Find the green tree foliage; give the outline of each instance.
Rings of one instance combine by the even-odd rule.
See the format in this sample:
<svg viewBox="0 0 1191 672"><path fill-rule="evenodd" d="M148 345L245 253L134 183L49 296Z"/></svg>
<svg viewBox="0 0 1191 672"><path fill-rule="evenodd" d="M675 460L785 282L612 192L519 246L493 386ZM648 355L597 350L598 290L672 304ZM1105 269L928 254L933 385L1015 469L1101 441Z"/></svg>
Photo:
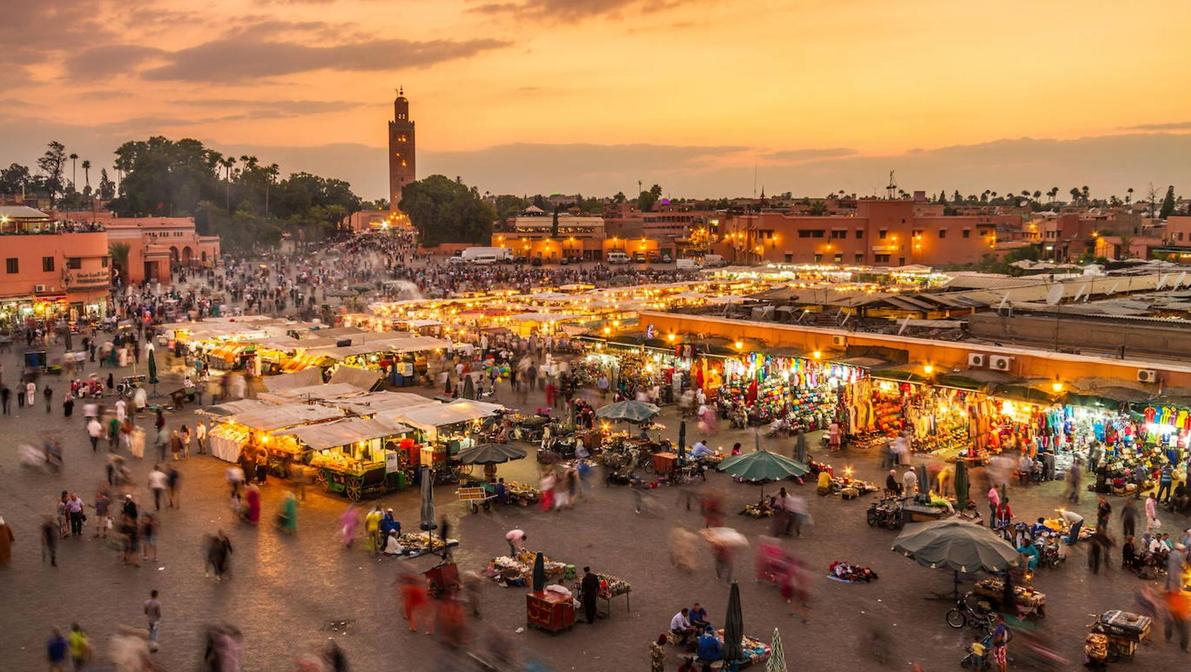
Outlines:
<svg viewBox="0 0 1191 672"><path fill-rule="evenodd" d="M1159 218L1165 219L1174 214L1176 202L1174 186L1169 186L1161 205L1159 213Z"/></svg>
<svg viewBox="0 0 1191 672"><path fill-rule="evenodd" d="M433 175L407 185L402 191L402 199L398 207L407 214L416 229L423 245L433 246L441 243L456 242L487 244L490 240L493 221L496 216L495 210L483 201L477 190L441 175Z"/></svg>
<svg viewBox="0 0 1191 672"><path fill-rule="evenodd" d="M226 157L193 139L171 140L159 136L143 141L127 142L116 150L116 168L124 172L119 195L110 206L122 216L162 215L167 216L194 215L200 232L221 235L227 250L250 246L255 243L275 244L286 231L304 240L316 240L334 230L345 217L361 208L362 202L345 181L320 177L307 173L296 173L281 181L277 164L263 164L253 156ZM99 190L102 198L106 173L102 173Z"/></svg>
<svg viewBox="0 0 1191 672"><path fill-rule="evenodd" d="M662 194L662 188L655 183L649 190L640 192L638 199L638 209L643 212L651 212Z"/></svg>
<svg viewBox="0 0 1191 672"><path fill-rule="evenodd" d="M115 196L115 185L108 175L106 168L100 170L100 177L97 189L98 197L102 200L112 200Z"/></svg>
<svg viewBox="0 0 1191 672"><path fill-rule="evenodd" d="M496 215L499 221L504 222L509 218L515 216L530 205L530 200L513 195L499 195L495 197L495 209Z"/></svg>
<svg viewBox="0 0 1191 672"><path fill-rule="evenodd" d="M64 188L63 177L64 166L67 159L64 145L57 141L51 141L42 157L37 160L37 164L44 177L44 186L51 200L56 200L57 196L62 193Z"/></svg>

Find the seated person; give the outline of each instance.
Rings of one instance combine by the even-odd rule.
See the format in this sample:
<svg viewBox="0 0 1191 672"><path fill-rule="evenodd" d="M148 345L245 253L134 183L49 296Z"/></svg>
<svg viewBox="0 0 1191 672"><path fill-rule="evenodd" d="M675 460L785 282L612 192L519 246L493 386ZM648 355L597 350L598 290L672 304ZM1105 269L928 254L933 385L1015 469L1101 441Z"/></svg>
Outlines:
<svg viewBox="0 0 1191 672"><path fill-rule="evenodd" d="M1030 533L1035 539L1042 535L1052 533L1052 529L1045 525L1045 519L1042 517L1038 517L1036 523L1030 527Z"/></svg>
<svg viewBox="0 0 1191 672"><path fill-rule="evenodd" d="M715 662L723 659L722 644L711 626L707 626L704 630L702 635L698 637L696 649L697 659L701 662Z"/></svg>
<svg viewBox="0 0 1191 672"><path fill-rule="evenodd" d="M897 496L901 494L901 485L899 480L896 475L896 470L890 470L889 474L887 477L885 487L885 494L888 496Z"/></svg>
<svg viewBox="0 0 1191 672"><path fill-rule="evenodd" d="M1130 536L1125 538L1122 548L1122 567L1134 571L1140 568L1141 564L1141 559L1137 554L1133 538L1134 537Z"/></svg>
<svg viewBox="0 0 1191 672"><path fill-rule="evenodd" d="M387 534L386 542L383 548L383 553L392 556L400 555L403 553L403 549L398 541L398 532L390 530Z"/></svg>
<svg viewBox="0 0 1191 672"><path fill-rule="evenodd" d="M1018 553L1028 556L1027 567L1030 571L1036 570L1040 561L1040 552L1032 539L1026 539L1025 544L1017 549Z"/></svg>
<svg viewBox="0 0 1191 672"><path fill-rule="evenodd" d="M692 459L699 460L709 457L715 453L701 440L696 442L692 450L691 455Z"/></svg>
<svg viewBox="0 0 1191 672"><path fill-rule="evenodd" d="M689 616L689 608L684 607L672 617L670 624L670 631L678 640L682 644L686 644L695 630L690 621Z"/></svg>
<svg viewBox="0 0 1191 672"><path fill-rule="evenodd" d="M689 619L692 625L693 626L702 629L709 625L709 621L707 619L707 610L701 606L697 601L690 610L689 613Z"/></svg>
<svg viewBox="0 0 1191 672"><path fill-rule="evenodd" d="M386 536L391 532L395 532L399 535L401 531L401 526L394 516L393 510L390 507L380 522L379 527L382 535Z"/></svg>

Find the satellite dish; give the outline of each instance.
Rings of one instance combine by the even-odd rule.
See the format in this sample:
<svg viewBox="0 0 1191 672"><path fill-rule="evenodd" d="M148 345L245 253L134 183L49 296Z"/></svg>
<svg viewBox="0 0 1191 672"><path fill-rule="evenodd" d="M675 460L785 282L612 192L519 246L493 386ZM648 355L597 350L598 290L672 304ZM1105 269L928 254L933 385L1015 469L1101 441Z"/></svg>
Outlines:
<svg viewBox="0 0 1191 672"><path fill-rule="evenodd" d="M1056 305L1060 303L1064 295L1065 289L1061 283L1054 283L1049 289L1046 298L1046 303L1049 305Z"/></svg>

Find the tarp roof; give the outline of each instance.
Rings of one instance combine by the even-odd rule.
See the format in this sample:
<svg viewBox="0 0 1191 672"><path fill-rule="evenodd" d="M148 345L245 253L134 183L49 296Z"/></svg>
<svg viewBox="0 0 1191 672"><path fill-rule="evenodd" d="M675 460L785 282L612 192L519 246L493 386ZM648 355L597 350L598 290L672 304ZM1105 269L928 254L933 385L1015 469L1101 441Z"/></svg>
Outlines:
<svg viewBox="0 0 1191 672"><path fill-rule="evenodd" d="M414 428L398 423L381 420L361 418L352 418L339 421L295 427L278 432L278 434L295 436L305 445L314 450L323 450L367 440L387 437L410 432Z"/></svg>
<svg viewBox="0 0 1191 672"><path fill-rule="evenodd" d="M266 402L255 399L244 399L227 402L197 410L196 413L201 415L216 416L227 416L245 412L265 406L270 406Z"/></svg>
<svg viewBox="0 0 1191 672"><path fill-rule="evenodd" d="M352 384L343 382L322 384L285 389L274 393L266 393L270 396L276 397L284 401L301 400L305 401L312 400L321 400L337 398L352 395L360 395L366 393L368 389L364 389Z"/></svg>
<svg viewBox="0 0 1191 672"><path fill-rule="evenodd" d="M302 403L291 403L281 405L264 407L233 415L231 419L254 430L267 431L326 421L343 416L343 410L326 406Z"/></svg>
<svg viewBox="0 0 1191 672"><path fill-rule="evenodd" d="M389 412L420 406L441 404L440 402L417 394L383 391L357 396L328 400L328 404L362 416L378 414L392 414Z"/></svg>
<svg viewBox="0 0 1191 672"><path fill-rule="evenodd" d="M440 427L456 424L490 416L505 408L501 405L469 400L457 400L449 404L425 405L407 409L386 415L409 424L420 427Z"/></svg>
<svg viewBox="0 0 1191 672"><path fill-rule="evenodd" d="M382 378L382 373L375 371L371 371L354 367L340 366L332 373L329 384L345 384L353 386L364 392L368 392L375 388Z"/></svg>
<svg viewBox="0 0 1191 672"><path fill-rule="evenodd" d="M322 384L322 372L317 366L293 373L267 377L262 380L268 391L275 393L294 388Z"/></svg>

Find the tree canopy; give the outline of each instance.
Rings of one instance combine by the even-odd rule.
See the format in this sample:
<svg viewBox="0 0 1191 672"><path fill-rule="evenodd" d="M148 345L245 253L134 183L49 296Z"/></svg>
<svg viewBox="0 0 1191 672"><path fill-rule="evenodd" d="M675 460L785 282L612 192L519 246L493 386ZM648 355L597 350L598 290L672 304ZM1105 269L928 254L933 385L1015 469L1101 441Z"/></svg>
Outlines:
<svg viewBox="0 0 1191 672"><path fill-rule="evenodd" d="M434 175L411 183L403 188L399 209L406 213L417 230L422 244L429 246L452 242L487 244L490 240L493 222L496 217L496 211L484 201L474 187L469 188L458 180L452 180L442 175Z"/></svg>

